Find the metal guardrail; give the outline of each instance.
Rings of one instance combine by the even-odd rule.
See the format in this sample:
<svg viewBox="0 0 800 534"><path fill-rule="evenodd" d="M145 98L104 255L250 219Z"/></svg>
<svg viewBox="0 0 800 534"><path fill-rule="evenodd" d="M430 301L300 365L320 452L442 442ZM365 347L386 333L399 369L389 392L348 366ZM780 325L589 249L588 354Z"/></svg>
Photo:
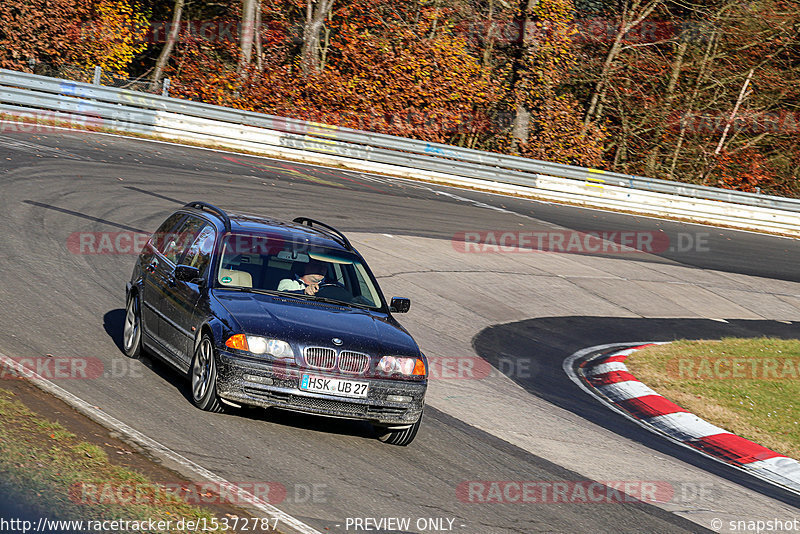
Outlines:
<svg viewBox="0 0 800 534"><path fill-rule="evenodd" d="M18 108L28 111L34 109L95 115L109 122L109 127L143 133L159 128L159 112L247 127L260 128L279 134L279 146L330 155L336 155L368 161L528 187L536 187L539 175L568 179L598 185L619 187L634 190L800 213L800 199L796 199L730 190L565 165L423 141L262 114L179 99L0 69L0 105L0 111ZM195 132L202 138L202 126Z"/></svg>

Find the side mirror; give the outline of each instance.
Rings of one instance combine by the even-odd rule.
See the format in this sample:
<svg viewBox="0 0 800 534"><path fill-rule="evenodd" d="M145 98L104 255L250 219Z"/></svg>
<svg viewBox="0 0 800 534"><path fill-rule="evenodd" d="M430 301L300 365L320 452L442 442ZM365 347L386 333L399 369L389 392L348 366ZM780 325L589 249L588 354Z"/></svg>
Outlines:
<svg viewBox="0 0 800 534"><path fill-rule="evenodd" d="M392 297L390 304L390 311L394 313L405 313L409 311L411 305L411 301L409 298L401 297Z"/></svg>
<svg viewBox="0 0 800 534"><path fill-rule="evenodd" d="M176 280L184 282L193 282L201 277L199 268L197 268L186 265L178 265L175 269L174 275Z"/></svg>

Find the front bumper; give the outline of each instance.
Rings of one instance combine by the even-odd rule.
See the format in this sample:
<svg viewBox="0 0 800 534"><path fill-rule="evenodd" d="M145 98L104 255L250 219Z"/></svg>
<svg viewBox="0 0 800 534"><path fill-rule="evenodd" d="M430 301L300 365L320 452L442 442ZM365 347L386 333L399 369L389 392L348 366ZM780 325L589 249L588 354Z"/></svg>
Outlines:
<svg viewBox="0 0 800 534"><path fill-rule="evenodd" d="M302 369L293 365L277 364L265 361L244 358L220 349L217 376L217 393L221 398L236 403L264 407L272 407L327 416L363 420L386 425L400 426L413 424L421 417L428 381L415 381L369 378L353 375L334 374L314 369ZM302 374L346 379L369 383L368 398L352 398L311 392L299 389L299 384ZM387 401L387 395L399 395L411 397L412 401L404 403Z"/></svg>

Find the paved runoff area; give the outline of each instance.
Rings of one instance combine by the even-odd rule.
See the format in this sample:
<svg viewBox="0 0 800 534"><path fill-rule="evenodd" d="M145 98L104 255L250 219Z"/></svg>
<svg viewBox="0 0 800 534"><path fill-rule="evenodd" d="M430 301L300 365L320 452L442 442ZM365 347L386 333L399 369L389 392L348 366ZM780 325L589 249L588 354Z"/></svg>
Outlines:
<svg viewBox="0 0 800 534"><path fill-rule="evenodd" d="M530 360L510 359L499 372L488 371L469 359L476 356L471 340L482 330L497 322L512 322L538 317L598 315L603 317L729 319L800 321L800 283L691 268L675 264L629 261L634 252L613 257L531 251L502 251L488 246L486 252L466 252L463 243L398 235L362 234L350 236L378 275L386 295L404 295L412 298L412 313L398 317L416 337L441 379L431 381L427 403L464 421L560 465L579 466L580 473L595 480L648 480L666 477L675 488L683 488L685 496L658 505L707 527L714 518L758 517L772 515L788 517L797 510L710 474L702 478L714 491L705 491L696 469L628 440L623 440L569 412L530 395L506 375L526 374L535 381L537 370ZM632 331L630 341L643 341L641 332ZM586 461L586 444L591 444L592 461ZM532 357L540 348L530 345Z"/></svg>

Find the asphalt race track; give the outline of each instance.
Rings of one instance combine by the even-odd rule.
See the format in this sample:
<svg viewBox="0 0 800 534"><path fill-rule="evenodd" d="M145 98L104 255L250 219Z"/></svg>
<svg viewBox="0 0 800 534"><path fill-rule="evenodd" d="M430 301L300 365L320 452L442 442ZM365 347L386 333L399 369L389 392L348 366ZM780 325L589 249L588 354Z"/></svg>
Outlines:
<svg viewBox="0 0 800 534"><path fill-rule="evenodd" d="M433 532L412 527L419 518L454 518L452 532L478 534L548 532L703 532L711 519L789 518L797 513L798 499L661 441L591 400L564 375L560 363L576 350L603 343L764 334L800 338L800 247L792 239L531 201L240 155L74 131L39 134L0 133L0 273L0 353L13 357L53 355L100 359L108 373L97 379L57 381L60 386L231 482L278 482L287 488L287 497L274 505L322 532L347 532L347 518L411 517L411 532ZM205 200L225 208L289 219L302 215L327 221L348 234L370 264L386 294L412 297L411 313L399 317L434 363L453 358L483 358L494 366L486 375L432 379L423 425L415 442L405 449L375 441L369 425L272 411L241 410L219 416L194 409L185 380L155 360L129 361L120 350L125 286L135 257L125 253L87 253L70 246L78 232L152 232L173 209L190 200ZM458 488L469 481L590 481L658 481L674 490L663 503L468 503ZM470 231L640 231L667 236L670 246L655 253L466 253L453 236Z"/></svg>

